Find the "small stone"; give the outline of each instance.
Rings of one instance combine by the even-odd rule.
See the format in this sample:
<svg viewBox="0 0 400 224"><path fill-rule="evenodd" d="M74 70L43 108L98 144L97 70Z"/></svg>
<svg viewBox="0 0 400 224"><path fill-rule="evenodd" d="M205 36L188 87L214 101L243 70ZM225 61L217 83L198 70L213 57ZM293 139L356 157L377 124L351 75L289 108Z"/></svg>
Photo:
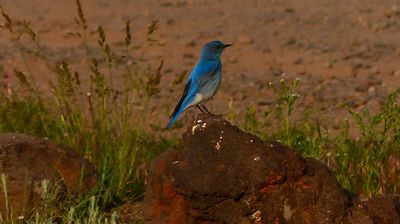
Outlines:
<svg viewBox="0 0 400 224"><path fill-rule="evenodd" d="M191 58L189 59L194 58L194 55L191 53L185 53L181 56L184 58Z"/></svg>
<svg viewBox="0 0 400 224"><path fill-rule="evenodd" d="M369 97L373 97L376 96L376 88L373 86L372 86L368 88L368 93Z"/></svg>
<svg viewBox="0 0 400 224"><path fill-rule="evenodd" d="M197 42L193 40L189 41L187 44L186 42L186 46L193 47L197 46Z"/></svg>
<svg viewBox="0 0 400 224"><path fill-rule="evenodd" d="M262 106L266 106L271 105L275 103L275 100L273 99L265 99L260 101L259 102L258 100L257 105Z"/></svg>
<svg viewBox="0 0 400 224"><path fill-rule="evenodd" d="M370 67L371 74L374 75L380 74L380 70L378 68L374 67Z"/></svg>
<svg viewBox="0 0 400 224"><path fill-rule="evenodd" d="M332 68L333 66L334 65L330 62L327 62L323 65L328 68Z"/></svg>
<svg viewBox="0 0 400 224"><path fill-rule="evenodd" d="M375 85L380 85L382 84L382 80L377 78L376 75L378 74L370 74L368 78L368 83L370 86Z"/></svg>
<svg viewBox="0 0 400 224"><path fill-rule="evenodd" d="M285 12L289 13L293 13L296 11L294 9L289 7L290 8L286 8L285 11Z"/></svg>
<svg viewBox="0 0 400 224"><path fill-rule="evenodd" d="M298 65L303 63L303 59L301 58L297 58L294 62L295 65Z"/></svg>
<svg viewBox="0 0 400 224"><path fill-rule="evenodd" d="M297 43L296 39L292 38L289 38L284 44L284 46L288 46L295 45Z"/></svg>
<svg viewBox="0 0 400 224"><path fill-rule="evenodd" d="M238 43L241 44L245 45L248 44L252 44L254 42L252 38L250 36L244 35L240 35L237 40Z"/></svg>
<svg viewBox="0 0 400 224"><path fill-rule="evenodd" d="M171 19L167 19L166 24L167 25L171 25L175 23L175 21L174 20L170 18Z"/></svg>
<svg viewBox="0 0 400 224"><path fill-rule="evenodd" d="M396 77L400 76L400 70L393 70L391 73L392 76L396 76Z"/></svg>
<svg viewBox="0 0 400 224"><path fill-rule="evenodd" d="M364 92L368 90L369 87L369 83L365 81L363 81L359 82L355 87L355 90L360 92Z"/></svg>
<svg viewBox="0 0 400 224"><path fill-rule="evenodd" d="M283 70L279 68L270 68L271 73L275 76L280 76L283 72Z"/></svg>
<svg viewBox="0 0 400 224"><path fill-rule="evenodd" d="M237 59L234 57L229 57L228 59L228 63L229 62L233 64L236 64L237 63Z"/></svg>

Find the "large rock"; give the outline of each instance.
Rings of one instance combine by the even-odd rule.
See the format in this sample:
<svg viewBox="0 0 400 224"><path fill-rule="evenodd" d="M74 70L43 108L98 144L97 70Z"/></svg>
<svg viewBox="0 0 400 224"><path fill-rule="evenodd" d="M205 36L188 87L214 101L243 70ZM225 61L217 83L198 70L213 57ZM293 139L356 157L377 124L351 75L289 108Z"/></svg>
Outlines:
<svg viewBox="0 0 400 224"><path fill-rule="evenodd" d="M57 184L61 189L61 193L68 193L74 195L87 192L97 181L97 177L94 166L75 152L59 145L51 143L44 139L40 139L22 134L7 133L5 134L0 134L0 174L5 173L7 177L7 193L11 208L15 217L23 216L31 212L34 207L39 207L41 202L42 184L42 180L49 180L51 189ZM5 215L6 210L3 189L1 189L0 200L0 214Z"/></svg>
<svg viewBox="0 0 400 224"><path fill-rule="evenodd" d="M396 195L389 199L365 202L361 202L351 196L339 185L331 171L322 163L316 160L303 158L291 149L274 142L264 142L251 134L245 133L219 117L204 115L200 115L185 132L180 149L175 151L169 151L161 155L152 162L147 180L146 193L143 207L147 222L152 223L301 223L356 223L360 220L380 220L393 221L388 223L400 222L398 211L399 199ZM370 210L387 208L384 213L375 212L371 214ZM378 216L388 216L383 219Z"/></svg>

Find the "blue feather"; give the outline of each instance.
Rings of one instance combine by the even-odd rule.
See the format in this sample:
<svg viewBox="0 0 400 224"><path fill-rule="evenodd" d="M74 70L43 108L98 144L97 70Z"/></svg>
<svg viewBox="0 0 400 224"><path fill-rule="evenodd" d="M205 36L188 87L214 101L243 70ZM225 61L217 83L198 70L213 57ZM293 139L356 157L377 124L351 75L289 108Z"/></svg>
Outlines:
<svg viewBox="0 0 400 224"><path fill-rule="evenodd" d="M173 112L167 125L167 128L170 128L183 111L192 106L196 105L212 97L216 92L218 90L221 79L221 72L222 64L221 66L220 56L222 52L225 47L231 45L226 45L218 41L214 41L204 45L200 58L198 62L192 71L186 84L185 88L181 97Z"/></svg>

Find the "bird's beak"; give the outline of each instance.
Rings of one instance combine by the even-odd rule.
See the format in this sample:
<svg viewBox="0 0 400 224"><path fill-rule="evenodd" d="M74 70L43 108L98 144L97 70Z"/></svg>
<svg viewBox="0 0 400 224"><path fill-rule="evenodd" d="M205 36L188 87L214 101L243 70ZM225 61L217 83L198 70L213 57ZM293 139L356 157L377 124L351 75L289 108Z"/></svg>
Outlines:
<svg viewBox="0 0 400 224"><path fill-rule="evenodd" d="M232 46L232 44L225 44L224 47L225 48Z"/></svg>

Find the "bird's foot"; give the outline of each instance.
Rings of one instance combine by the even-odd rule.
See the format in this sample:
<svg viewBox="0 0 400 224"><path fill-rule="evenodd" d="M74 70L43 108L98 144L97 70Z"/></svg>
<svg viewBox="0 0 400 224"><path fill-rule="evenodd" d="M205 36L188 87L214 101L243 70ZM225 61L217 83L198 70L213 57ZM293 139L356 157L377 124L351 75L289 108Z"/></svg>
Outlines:
<svg viewBox="0 0 400 224"><path fill-rule="evenodd" d="M196 105L199 110L200 110L202 114L206 114L214 116L222 117L222 115L220 114L215 114L210 112L204 105L200 104Z"/></svg>

